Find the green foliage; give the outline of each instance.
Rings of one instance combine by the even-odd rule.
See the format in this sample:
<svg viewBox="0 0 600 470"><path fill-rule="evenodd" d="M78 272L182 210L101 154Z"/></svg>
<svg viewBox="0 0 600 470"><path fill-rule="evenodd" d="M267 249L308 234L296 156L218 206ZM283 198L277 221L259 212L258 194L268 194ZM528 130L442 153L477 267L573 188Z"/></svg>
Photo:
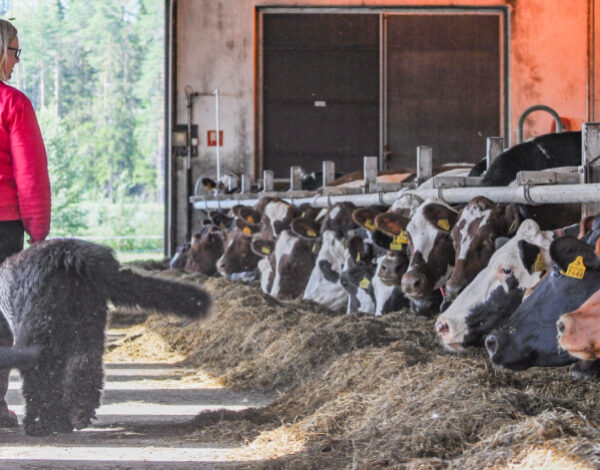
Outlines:
<svg viewBox="0 0 600 470"><path fill-rule="evenodd" d="M14 17L22 50L21 62L13 75L12 84L27 94L36 109L47 148L52 187L53 205L51 236L126 236L163 236L162 203L164 136L164 0L19 0L6 15ZM162 240L152 239L135 242L120 239L120 247L162 249ZM153 213L151 217L138 211L141 206ZM151 211L146 205L154 202Z"/></svg>

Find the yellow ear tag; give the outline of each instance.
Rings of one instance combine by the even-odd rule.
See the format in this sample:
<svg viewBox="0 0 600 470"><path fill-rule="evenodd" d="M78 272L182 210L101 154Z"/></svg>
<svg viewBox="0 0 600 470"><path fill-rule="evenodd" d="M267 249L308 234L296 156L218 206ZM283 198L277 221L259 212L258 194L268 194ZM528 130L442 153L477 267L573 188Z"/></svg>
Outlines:
<svg viewBox="0 0 600 470"><path fill-rule="evenodd" d="M247 218L247 222L252 223L253 225L254 221L254 220L253 216L248 216Z"/></svg>
<svg viewBox="0 0 600 470"><path fill-rule="evenodd" d="M510 226L508 232L509 230L509 233L513 232L517 227L516 226L518 222L516 221L518 220L513 220L512 224Z"/></svg>
<svg viewBox="0 0 600 470"><path fill-rule="evenodd" d="M317 245L318 247L317 243L314 243L312 247L312 251L313 253L317 251Z"/></svg>
<svg viewBox="0 0 600 470"><path fill-rule="evenodd" d="M437 222L437 226L442 229L446 231L449 231L450 229L450 225L448 220L446 219L439 219Z"/></svg>
<svg viewBox="0 0 600 470"><path fill-rule="evenodd" d="M366 228L371 231L375 231L376 229L376 227L371 219L367 219L365 223L365 228Z"/></svg>
<svg viewBox="0 0 600 470"><path fill-rule="evenodd" d="M248 227L244 227L242 231L243 231L243 233L248 235L252 235L252 230Z"/></svg>
<svg viewBox="0 0 600 470"><path fill-rule="evenodd" d="M585 274L586 268L583 262L582 256L578 256L573 262L569 264L566 272L566 276L578 279L582 279Z"/></svg>
<svg viewBox="0 0 600 470"><path fill-rule="evenodd" d="M307 229L306 235L310 237L316 237L317 235L315 231L311 229L309 229L308 231Z"/></svg>
<svg viewBox="0 0 600 470"><path fill-rule="evenodd" d="M390 244L390 250L395 251L401 251L403 247L403 245L408 243L408 239L405 231L403 229L397 236L393 238L393 240Z"/></svg>
<svg viewBox="0 0 600 470"><path fill-rule="evenodd" d="M539 252L534 265L534 272L541 272L545 270L546 266L541 252Z"/></svg>
<svg viewBox="0 0 600 470"><path fill-rule="evenodd" d="M370 283L369 279L365 277L365 278L362 279L359 284L359 287L363 289L368 289Z"/></svg>
<svg viewBox="0 0 600 470"><path fill-rule="evenodd" d="M306 211L303 211L300 216L302 218L304 218L306 215Z"/></svg>
<svg viewBox="0 0 600 470"><path fill-rule="evenodd" d="M361 258L361 254L362 253L358 252L356 257L356 261L359 262L360 262Z"/></svg>
<svg viewBox="0 0 600 470"><path fill-rule="evenodd" d="M269 254L271 254L271 250L266 246L262 246L264 247L261 247L261 252L268 255Z"/></svg>
<svg viewBox="0 0 600 470"><path fill-rule="evenodd" d="M222 222L221 222L219 226L222 230L225 230L226 228L225 224Z"/></svg>

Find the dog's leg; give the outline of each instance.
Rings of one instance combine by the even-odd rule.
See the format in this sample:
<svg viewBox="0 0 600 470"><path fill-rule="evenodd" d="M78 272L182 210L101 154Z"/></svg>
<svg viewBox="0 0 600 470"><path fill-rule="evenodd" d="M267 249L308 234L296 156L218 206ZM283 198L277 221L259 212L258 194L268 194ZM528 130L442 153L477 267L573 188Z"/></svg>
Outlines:
<svg viewBox="0 0 600 470"><path fill-rule="evenodd" d="M67 360L63 382L63 405L68 410L71 423L77 429L82 429L91 424L91 419L95 417L95 411L100 404L101 391L103 387L103 371L102 366L103 340L99 344L97 338L95 343L90 340L85 348L77 348Z"/></svg>
<svg viewBox="0 0 600 470"><path fill-rule="evenodd" d="M39 362L35 367L21 370L23 382L22 392L26 403L26 414L24 420L24 427L27 435L38 436L43 436L58 432L62 433L73 432L73 427L69 419L68 412L62 401L62 392L60 384L64 375L64 362L55 357L51 357Z"/></svg>
<svg viewBox="0 0 600 470"><path fill-rule="evenodd" d="M8 390L9 383L10 369L2 369L0 372L0 427L14 427L18 425L18 420L16 415L13 411L9 410L5 400L5 396ZM2 318L2 314L0 312L0 346L13 346L13 336L6 321Z"/></svg>

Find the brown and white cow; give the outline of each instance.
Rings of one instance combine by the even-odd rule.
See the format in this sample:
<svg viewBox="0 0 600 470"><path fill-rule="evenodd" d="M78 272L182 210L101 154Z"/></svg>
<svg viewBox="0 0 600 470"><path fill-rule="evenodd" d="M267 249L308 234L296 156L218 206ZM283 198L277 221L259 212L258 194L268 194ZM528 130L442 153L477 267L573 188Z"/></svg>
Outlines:
<svg viewBox="0 0 600 470"><path fill-rule="evenodd" d="M498 237L510 237L515 234L521 221L518 209L515 205L499 205L484 197L475 197L459 211L458 219L451 232L455 254L454 269L445 286L445 302L452 302L457 296L475 277L488 263L495 250L495 242Z"/></svg>
<svg viewBox="0 0 600 470"><path fill-rule="evenodd" d="M442 297L439 289L443 286L451 274L454 263L454 251L450 232L457 219L457 211L441 201L437 200L428 200L421 205L410 219L398 212L388 212L378 215L375 220L376 227L391 236L405 231L410 251L410 262L406 273L402 276L401 287L404 294L410 299L412 312L417 314L430 315L438 312Z"/></svg>
<svg viewBox="0 0 600 470"><path fill-rule="evenodd" d="M186 254L186 263L184 267L184 271L201 273L210 276L214 276L218 274L216 265L217 261L224 253L224 241L225 235L223 231L213 226L206 226L202 231L193 234L189 249Z"/></svg>

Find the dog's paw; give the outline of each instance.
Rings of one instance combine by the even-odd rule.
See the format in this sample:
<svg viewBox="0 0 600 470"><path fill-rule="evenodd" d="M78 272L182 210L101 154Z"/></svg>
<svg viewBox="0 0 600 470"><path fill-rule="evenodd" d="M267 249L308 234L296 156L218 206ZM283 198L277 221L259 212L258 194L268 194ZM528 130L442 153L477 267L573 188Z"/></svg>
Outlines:
<svg viewBox="0 0 600 470"><path fill-rule="evenodd" d="M65 420L45 420L37 417L33 419L26 419L24 422L24 429L26 434L30 436L41 437L59 433L71 433L73 430L73 425Z"/></svg>
<svg viewBox="0 0 600 470"><path fill-rule="evenodd" d="M94 410L91 411L79 409L80 410L71 410L70 417L74 427L77 430L83 429L87 427L91 424L92 419L96 419L96 414Z"/></svg>

